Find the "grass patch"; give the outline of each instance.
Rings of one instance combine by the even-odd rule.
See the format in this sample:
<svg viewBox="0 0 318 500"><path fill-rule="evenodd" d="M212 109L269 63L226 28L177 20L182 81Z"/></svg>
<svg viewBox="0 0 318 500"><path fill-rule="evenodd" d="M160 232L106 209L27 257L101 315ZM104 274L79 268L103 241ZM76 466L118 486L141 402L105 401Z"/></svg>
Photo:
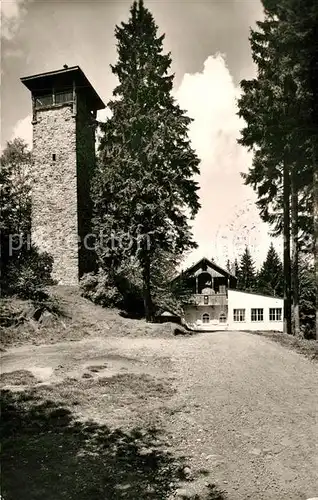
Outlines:
<svg viewBox="0 0 318 500"><path fill-rule="evenodd" d="M5 373L1 373L0 376L0 384L3 385L33 385L37 383L38 381L34 375L30 372L26 370L16 370L16 371Z"/></svg>
<svg viewBox="0 0 318 500"><path fill-rule="evenodd" d="M74 420L70 411L63 406L50 401L41 402L26 395L20 396L4 391L2 403L3 413L2 424L3 428L2 483L3 495L6 500L16 499L23 495L24 500L50 500L65 499L100 500L100 498L125 499L165 498L172 488L170 484L176 475L177 468L169 454L163 453L152 445L157 433L153 428L142 432L138 428L126 433L119 429L111 430L106 426L101 426L91 422L78 422Z"/></svg>
<svg viewBox="0 0 318 500"><path fill-rule="evenodd" d="M250 333L262 336L280 344L288 348L296 351L300 353L310 359L317 362L318 360L318 342L314 340L309 340L297 337L283 333L279 332L272 332L252 331L248 333Z"/></svg>
<svg viewBox="0 0 318 500"><path fill-rule="evenodd" d="M120 311L116 309L107 309L96 305L81 296L79 290L75 287L51 287L49 290L50 296L43 302L37 302L19 299L12 297L0 300L0 345L5 348L15 345L21 345L29 343L38 344L49 344L67 341L80 340L89 336L100 337L110 336L123 337L139 337L143 336L156 337L172 337L175 325L169 324L150 324L143 320L131 319L120 316Z"/></svg>
<svg viewBox="0 0 318 500"><path fill-rule="evenodd" d="M16 297L0 298L0 343L3 348L13 345L17 345L30 342L37 343L54 339L61 340L62 335L65 334L66 324L70 320L70 316L63 307L58 298L51 296L47 296L41 300L35 300L23 299Z"/></svg>
<svg viewBox="0 0 318 500"><path fill-rule="evenodd" d="M109 377L93 377L94 373L85 372L80 379L72 378L66 378L62 382L55 384L53 391L51 385L42 385L36 388L35 394L43 400L50 399L56 402L61 402L71 409L75 404L77 415L86 416L100 422L107 422L109 426L114 427L119 424L126 428L146 422L150 425L158 425L164 416L164 405L175 392L170 383L160 381L144 374L128 374L124 373Z"/></svg>
<svg viewBox="0 0 318 500"><path fill-rule="evenodd" d="M90 421L80 422L75 419L71 411L62 403L42 398L34 392L19 394L8 391L2 391L2 493L5 500L14 500L22 496L24 500L78 500L98 500L102 499L127 500L163 500L171 497L179 481L180 470L184 465L182 458L176 459L167 449L167 444L158 429L149 427L144 428L136 427L127 432ZM203 496L207 498L221 500L225 497L213 487L213 496Z"/></svg>

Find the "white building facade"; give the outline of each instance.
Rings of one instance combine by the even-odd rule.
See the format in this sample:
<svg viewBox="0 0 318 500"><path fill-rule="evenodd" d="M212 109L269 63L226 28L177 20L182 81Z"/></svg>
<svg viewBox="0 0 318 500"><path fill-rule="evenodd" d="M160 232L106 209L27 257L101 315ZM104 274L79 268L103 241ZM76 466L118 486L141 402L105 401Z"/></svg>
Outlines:
<svg viewBox="0 0 318 500"><path fill-rule="evenodd" d="M248 293L236 290L228 290L228 330L262 330L283 331L283 299L275 297L261 295L252 293Z"/></svg>
<svg viewBox="0 0 318 500"><path fill-rule="evenodd" d="M234 330L265 331L283 331L283 298L268 296L236 290L236 278L230 272L219 267L214 262L207 259L203 259L183 273L182 278L193 293L184 306L184 315L181 322L190 329L198 331Z"/></svg>

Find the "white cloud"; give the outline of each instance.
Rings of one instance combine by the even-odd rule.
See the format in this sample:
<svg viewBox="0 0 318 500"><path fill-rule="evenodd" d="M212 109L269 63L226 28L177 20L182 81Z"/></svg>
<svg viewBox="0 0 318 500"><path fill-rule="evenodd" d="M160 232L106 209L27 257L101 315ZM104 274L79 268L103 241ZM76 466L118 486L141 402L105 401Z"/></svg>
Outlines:
<svg viewBox="0 0 318 500"><path fill-rule="evenodd" d="M107 107L101 110L98 110L97 115L97 120L101 122L106 122L108 118L111 118L112 114L111 109ZM99 146L102 135L102 133L99 127L98 126L96 133L96 151L97 151Z"/></svg>
<svg viewBox="0 0 318 500"><path fill-rule="evenodd" d="M31 119L32 121L31 115L29 115L24 118L19 120L16 124L13 130L11 140L15 138L21 138L26 141L26 142L31 150L32 146L32 128Z"/></svg>
<svg viewBox="0 0 318 500"><path fill-rule="evenodd" d="M251 162L251 155L241 146L236 143L240 130L244 125L237 115L237 101L240 91L235 85L225 62L225 57L219 54L208 58L201 73L185 74L179 87L175 92L175 96L181 106L194 120L190 126L189 134L192 144L201 160L201 174L198 179L200 186L200 199L202 207L193 224L194 237L199 245L198 249L188 256L185 264L189 264L203 256L214 257L220 265L225 264L227 258L233 259L240 256L246 244L250 246L254 257L258 264L264 259L270 242L268 234L269 227L261 222L255 205L256 197L251 188L244 185L240 173L247 170ZM22 137L30 146L32 142L32 134L31 115L19 120L14 128L12 137ZM111 116L110 110L107 108L98 112L98 120L104 121ZM275 247L281 253L281 241L276 241Z"/></svg>
<svg viewBox="0 0 318 500"><path fill-rule="evenodd" d="M198 249L189 255L185 264L191 263L203 256L212 257L222 265L228 258L233 259L240 256L246 244L251 248L255 260L259 263L264 258L269 245L268 226L261 222L255 204L256 197L250 187L244 185L240 173L247 170L252 158L245 148L237 144L237 139L244 124L237 114L237 100L241 91L235 84L227 66L223 55L217 54L206 59L202 73L185 74L175 96L182 109L186 110L193 120L189 130L189 137L201 161L201 174L198 180L200 184L200 198L202 207L193 224L194 237L199 245Z"/></svg>
<svg viewBox="0 0 318 500"><path fill-rule="evenodd" d="M111 112L110 108L107 107L103 109L98 111L97 115L97 119L102 122L106 122L106 120L112 116L112 112Z"/></svg>
<svg viewBox="0 0 318 500"><path fill-rule="evenodd" d="M27 4L33 0L1 0L1 35L2 37L10 40L14 37L23 19L27 12Z"/></svg>

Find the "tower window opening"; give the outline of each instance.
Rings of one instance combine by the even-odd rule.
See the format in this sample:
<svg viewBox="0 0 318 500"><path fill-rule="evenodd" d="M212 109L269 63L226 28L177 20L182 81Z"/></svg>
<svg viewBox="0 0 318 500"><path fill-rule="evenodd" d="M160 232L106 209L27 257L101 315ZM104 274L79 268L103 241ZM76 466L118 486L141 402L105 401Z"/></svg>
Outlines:
<svg viewBox="0 0 318 500"><path fill-rule="evenodd" d="M49 93L44 95L38 96L35 99L35 106L37 109L40 108L53 105L53 94L51 93Z"/></svg>
<svg viewBox="0 0 318 500"><path fill-rule="evenodd" d="M55 161L56 161L56 155L54 152L52 155L52 160Z"/></svg>
<svg viewBox="0 0 318 500"><path fill-rule="evenodd" d="M65 90L56 92L55 97L55 104L59 104L68 103L73 101L73 93L72 89L69 89Z"/></svg>

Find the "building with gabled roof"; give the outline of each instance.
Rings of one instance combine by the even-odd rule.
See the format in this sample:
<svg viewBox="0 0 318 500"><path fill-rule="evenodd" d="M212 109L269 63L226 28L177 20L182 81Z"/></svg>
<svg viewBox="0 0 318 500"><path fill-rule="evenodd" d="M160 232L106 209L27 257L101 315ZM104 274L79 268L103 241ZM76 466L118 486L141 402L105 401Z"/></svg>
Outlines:
<svg viewBox="0 0 318 500"><path fill-rule="evenodd" d="M213 260L203 258L178 275L176 279L181 280L185 288L189 293L183 306L184 312L182 321L189 329L201 331L226 330L266 330L283 331L283 298L274 297L236 290L237 278L233 274L217 265Z"/></svg>

